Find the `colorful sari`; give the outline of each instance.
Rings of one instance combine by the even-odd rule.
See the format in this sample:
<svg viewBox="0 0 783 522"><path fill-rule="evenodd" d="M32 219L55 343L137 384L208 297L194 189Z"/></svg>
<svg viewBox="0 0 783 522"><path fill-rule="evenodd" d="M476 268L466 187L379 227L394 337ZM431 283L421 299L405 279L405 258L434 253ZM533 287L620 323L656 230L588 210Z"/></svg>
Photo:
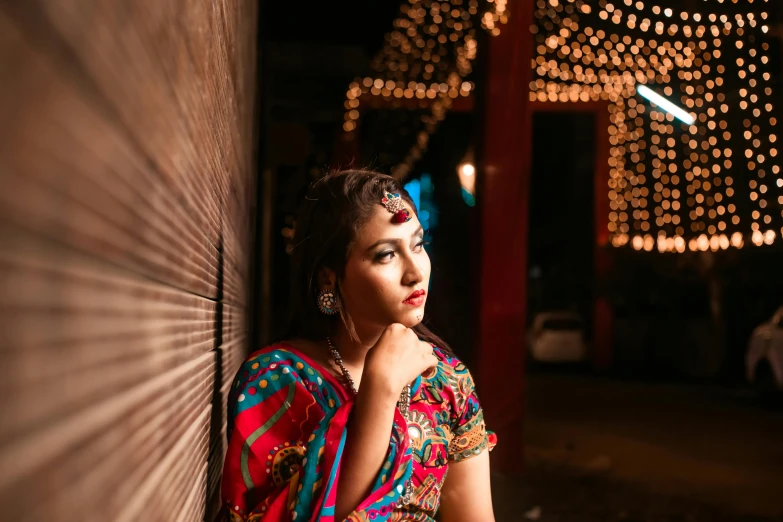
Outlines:
<svg viewBox="0 0 783 522"><path fill-rule="evenodd" d="M295 349L285 344L277 344L256 352L240 367L229 398L229 444L224 466L222 487L223 507L231 522L272 521L333 521L340 464L346 437L346 424L354 401L336 377ZM450 463L470 458L495 445L495 436L487 432L470 372L459 360L435 348L439 363L432 375L418 378L413 382L409 422L396 410L387 454L370 494L346 520L353 521L383 521L412 520L432 522L439 505L440 492ZM404 508L396 508L406 481L412 477L414 489L411 504Z"/></svg>

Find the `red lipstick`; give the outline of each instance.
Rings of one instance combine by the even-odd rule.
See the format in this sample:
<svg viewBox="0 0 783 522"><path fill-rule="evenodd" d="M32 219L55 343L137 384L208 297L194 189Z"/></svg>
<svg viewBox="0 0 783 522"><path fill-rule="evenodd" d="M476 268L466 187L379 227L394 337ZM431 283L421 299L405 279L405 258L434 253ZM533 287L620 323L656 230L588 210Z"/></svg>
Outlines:
<svg viewBox="0 0 783 522"><path fill-rule="evenodd" d="M403 303L415 306L420 306L424 301L424 296L426 295L426 291L422 289L415 291L403 301Z"/></svg>

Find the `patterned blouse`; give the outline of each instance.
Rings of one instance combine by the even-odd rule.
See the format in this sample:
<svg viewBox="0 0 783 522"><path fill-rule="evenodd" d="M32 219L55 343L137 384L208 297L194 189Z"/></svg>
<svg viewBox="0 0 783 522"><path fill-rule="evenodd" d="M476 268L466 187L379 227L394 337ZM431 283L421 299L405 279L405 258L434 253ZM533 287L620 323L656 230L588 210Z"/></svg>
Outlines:
<svg viewBox="0 0 783 522"><path fill-rule="evenodd" d="M354 400L334 375L288 344L277 344L255 352L239 369L229 399L229 444L224 467L222 489L224 511L232 522L294 520L333 520L340 461L345 440L346 424ZM450 463L468 459L494 447L496 436L486 431L482 412L470 372L458 359L434 346L434 352L439 361L435 371L414 380L408 421L396 410L388 453L370 494L346 520L353 521L388 521L411 520L432 522L439 506L440 494ZM410 504L403 508L397 506L406 481L411 477L414 490Z"/></svg>

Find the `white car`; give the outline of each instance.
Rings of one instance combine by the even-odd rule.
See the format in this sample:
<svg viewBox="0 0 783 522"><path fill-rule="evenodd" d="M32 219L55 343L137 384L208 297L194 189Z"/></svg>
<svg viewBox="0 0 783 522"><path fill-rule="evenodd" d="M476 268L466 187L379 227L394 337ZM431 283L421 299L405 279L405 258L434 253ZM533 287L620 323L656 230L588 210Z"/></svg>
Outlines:
<svg viewBox="0 0 783 522"><path fill-rule="evenodd" d="M746 365L747 377L762 396L769 397L780 394L783 390L783 307L781 307L768 322L764 323L756 328L751 337L746 357Z"/></svg>
<svg viewBox="0 0 783 522"><path fill-rule="evenodd" d="M534 361L545 363L571 363L582 362L587 359L587 347L585 339L585 324L577 313L563 311L541 313L536 316L528 335L528 344L530 355Z"/></svg>

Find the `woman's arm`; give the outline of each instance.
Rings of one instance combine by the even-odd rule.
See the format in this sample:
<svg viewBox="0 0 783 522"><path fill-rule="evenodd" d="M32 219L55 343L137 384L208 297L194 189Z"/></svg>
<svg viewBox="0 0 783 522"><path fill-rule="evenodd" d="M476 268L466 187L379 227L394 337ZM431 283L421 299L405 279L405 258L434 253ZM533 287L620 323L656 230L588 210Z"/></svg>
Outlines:
<svg viewBox="0 0 783 522"><path fill-rule="evenodd" d="M440 518L441 522L495 522L491 497L489 451L485 450L477 456L457 462L450 462L447 477L441 492Z"/></svg>
<svg viewBox="0 0 783 522"><path fill-rule="evenodd" d="M371 380L367 379L361 388L356 400L347 429L346 443L341 464L340 475L335 508L335 520L344 520L368 496L388 452L397 398L387 388L379 386L374 386Z"/></svg>
<svg viewBox="0 0 783 522"><path fill-rule="evenodd" d="M415 332L401 324L392 324L385 329L379 340L367 355L360 387L347 429L346 442L340 466L340 476L336 492L335 515L336 520L344 520L368 496L389 451L397 400L403 387L425 371L437 365L437 360L430 345L419 340Z"/></svg>

